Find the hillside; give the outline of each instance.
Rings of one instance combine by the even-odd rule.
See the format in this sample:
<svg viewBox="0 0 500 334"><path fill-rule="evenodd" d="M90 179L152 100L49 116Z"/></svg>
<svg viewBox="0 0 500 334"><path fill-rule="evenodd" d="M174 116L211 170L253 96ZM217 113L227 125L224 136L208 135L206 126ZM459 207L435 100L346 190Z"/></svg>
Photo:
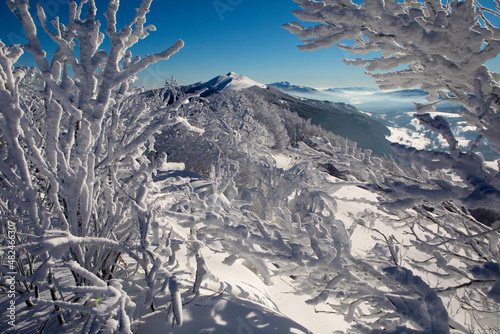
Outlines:
<svg viewBox="0 0 500 334"><path fill-rule="evenodd" d="M340 135L348 137L356 141L362 140L362 133L372 133L376 129L385 135L389 142L402 144L420 149L433 150L444 152L448 152L448 145L445 139L439 134L430 130L425 126L420 124L414 117L414 102L425 103L426 93L420 89L411 89L392 91L382 91L376 88L354 87L317 89L309 87L292 84L288 82L278 82L267 85L288 95L297 97L302 101L320 100L334 102L333 105L340 105L339 101L353 105L383 124L388 129L382 129L373 125L365 127L357 139L348 135L354 126L347 126L342 130L343 121L335 126L331 126L333 122L326 120L323 126ZM461 108L450 103L441 103L436 112L432 113L433 116L442 115L448 120L462 150L466 151L474 142L479 134L474 128L466 124L465 120L459 115ZM487 161L494 161L499 159L499 154L491 148L491 143L483 139L475 151L482 154ZM324 120L320 117L316 117L312 111L312 119L319 124ZM376 140L373 142L384 147L385 143L379 139L369 137ZM307 111L309 107L305 107L304 118L311 117ZM385 154L396 154L390 148ZM301 107L294 109L300 114Z"/></svg>
<svg viewBox="0 0 500 334"><path fill-rule="evenodd" d="M254 92L261 95L266 101L283 106L296 113L306 120L310 119L312 124L318 125L327 130L358 143L360 148L372 150L376 155L394 154L394 152L390 147L390 143L386 138L390 133L389 129L374 118L362 113L355 107L351 105L339 102L321 101L294 97L283 93L271 87L265 90L254 88L249 88Z"/></svg>

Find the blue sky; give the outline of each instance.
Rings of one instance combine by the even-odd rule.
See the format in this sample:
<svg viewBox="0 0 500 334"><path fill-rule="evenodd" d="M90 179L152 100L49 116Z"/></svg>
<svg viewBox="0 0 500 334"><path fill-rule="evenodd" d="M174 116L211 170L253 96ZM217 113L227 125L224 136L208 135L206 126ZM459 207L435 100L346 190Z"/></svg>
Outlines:
<svg viewBox="0 0 500 334"><path fill-rule="evenodd" d="M295 47L302 42L280 26L297 19L290 12L300 7L291 0L195 0L187 1L165 0L154 0L146 23L156 25L157 31L151 33L149 37L139 42L132 50L133 54L142 56L148 53L159 52L169 47L178 39L183 39L186 45L180 52L167 61L163 61L140 74L140 79L146 85L157 85L163 83L166 77L174 77L181 85L208 80L215 76L233 71L263 83L286 81L298 84L316 87L373 86L373 80L363 74L363 68L346 67L340 60L351 55L335 48L310 52L301 52ZM0 1L0 17L2 22L0 29L0 39L6 44L22 43L26 42L20 23L9 11L4 1ZM30 1L33 10L35 2L40 4L45 8L48 19L59 15L62 22L66 22L67 12L67 0ZM141 0L122 0L118 17L123 25L132 18ZM108 0L96 0L102 26L106 23L102 14L107 8ZM42 40L50 51L55 47L48 37L43 36ZM33 65L32 57L23 56L21 63ZM46 35L42 30L39 34Z"/></svg>
<svg viewBox="0 0 500 334"><path fill-rule="evenodd" d="M261 83L270 83L278 81L287 81L297 84L315 87L375 86L373 79L363 74L364 68L344 65L340 59L352 57L347 52L334 48L302 53L295 47L302 42L295 36L284 29L280 25L298 20L290 13L300 7L291 0L154 0L146 23L156 25L157 31L151 33L149 37L139 42L132 50L134 55L143 56L148 53L159 52L169 47L179 38L184 40L186 44L182 50L167 61L163 61L144 71L140 76L140 83L147 86L158 86L172 76L181 84L186 84L208 80L215 76L233 71L247 76ZM2 21L0 29L0 39L6 44L21 43L26 41L20 24L7 8L4 1L0 1L0 17ZM67 21L67 0L31 0L30 4L40 3L44 8L49 19L60 16L62 23ZM135 8L139 7L141 0L122 0L119 15L122 24L128 23L135 13ZM107 9L108 0L96 0L102 26L107 23L102 15ZM42 40L50 51L56 47L41 30ZM23 56L21 63L33 65L33 60L28 56Z"/></svg>

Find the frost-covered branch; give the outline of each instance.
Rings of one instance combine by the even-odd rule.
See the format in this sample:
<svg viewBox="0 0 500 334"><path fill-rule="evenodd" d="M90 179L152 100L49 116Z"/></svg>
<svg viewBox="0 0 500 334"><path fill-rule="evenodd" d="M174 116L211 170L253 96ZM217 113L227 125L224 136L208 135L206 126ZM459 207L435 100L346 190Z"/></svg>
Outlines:
<svg viewBox="0 0 500 334"><path fill-rule="evenodd" d="M427 98L431 102L443 99L462 104L467 109L462 115L470 125L477 127L481 133L498 147L500 140L498 113L500 109L498 74L490 71L483 63L494 58L500 53L499 31L490 20L486 19L487 14L498 15L498 8L482 5L480 1L453 1L446 3L435 1L368 1L357 4L348 0L321 1L295 0L303 8L293 12L300 20L318 22L316 26L306 28L298 23L291 23L283 26L305 41L300 50L314 50L330 47L344 40L353 40L352 45L338 44L339 48L347 50L353 54L364 55L371 51L383 53L381 57L372 59L360 58L353 60L343 60L347 64L364 66L382 89L410 88L418 86L429 93Z"/></svg>

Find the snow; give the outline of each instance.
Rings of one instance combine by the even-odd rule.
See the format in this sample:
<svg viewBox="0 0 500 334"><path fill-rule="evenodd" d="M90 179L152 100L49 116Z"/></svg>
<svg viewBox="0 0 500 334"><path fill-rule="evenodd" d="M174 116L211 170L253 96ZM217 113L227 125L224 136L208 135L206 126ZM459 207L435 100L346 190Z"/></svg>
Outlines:
<svg viewBox="0 0 500 334"><path fill-rule="evenodd" d="M500 171L499 166L499 160L494 160L496 161L485 161L485 164L489 167L495 170Z"/></svg>
<svg viewBox="0 0 500 334"><path fill-rule="evenodd" d="M283 154L275 154L274 157L276 163L276 167L283 169L287 169L291 166L292 158Z"/></svg>
<svg viewBox="0 0 500 334"><path fill-rule="evenodd" d="M406 145L420 149L424 149L428 147L431 143L430 139L419 133L415 131L412 131L406 128L392 127L387 127L391 130L391 135L387 137L389 141Z"/></svg>
<svg viewBox="0 0 500 334"><path fill-rule="evenodd" d="M447 119L459 118L461 119L462 117L463 116L458 113L454 113L438 111L430 111L432 112L427 112L429 113L431 117L436 118L434 117L439 116L443 117Z"/></svg>
<svg viewBox="0 0 500 334"><path fill-rule="evenodd" d="M293 294L289 286L279 279L275 278L270 286L266 285L242 260L238 260L230 265L224 263L226 254L204 248L203 256L214 280L205 281L200 291L202 296L195 304L186 304L183 314L183 325L172 330L176 333L251 333L255 331L259 333L295 333L299 334L320 333L331 333L328 327L302 316L305 308L301 306L305 297ZM150 333L165 327L165 314L151 314L143 317L134 333ZM315 315L314 309L306 306L308 315ZM324 321L331 319L325 315Z"/></svg>
<svg viewBox="0 0 500 334"><path fill-rule="evenodd" d="M227 78L221 78L221 81L225 81L228 80L229 82L224 88L224 89L229 90L240 90L248 88L255 86L262 88L266 88L268 86L263 84L262 84L251 79L243 75L238 74L233 72L226 74Z"/></svg>
<svg viewBox="0 0 500 334"><path fill-rule="evenodd" d="M200 83L200 87L215 87L223 91L231 90L238 91L249 88L255 86L262 88L267 88L267 85L262 84L247 77L243 75L232 72L226 73L228 74L218 76L214 78L209 81Z"/></svg>
<svg viewBox="0 0 500 334"><path fill-rule="evenodd" d="M274 278L272 287L269 294L281 312L291 319L293 319L315 334L330 334L335 331L340 331L344 332L349 326L345 321L342 315L339 314L335 315L331 314L327 308L325 314L317 311L322 311L306 304L306 301L310 296L299 295L294 293L290 285L293 283L291 279L283 278Z"/></svg>
<svg viewBox="0 0 500 334"><path fill-rule="evenodd" d="M222 328L228 332L236 332L283 333L306 333L325 334L337 331L343 332L350 327L341 314L332 314L331 310L320 305L315 307L306 303L310 296L297 294L290 277L273 276L269 284L244 260L237 260L229 265L225 260L228 255L217 248L203 248L203 255L210 273L217 280L205 283L201 291L205 295L217 295L218 291L224 290L210 306L211 312L207 311L207 306L202 305L188 306L185 310L183 326L176 329L174 333L216 332ZM374 193L356 186L347 186L338 188L334 186L329 188L338 200L340 208L335 217L343 220L347 226L352 225L353 217L368 208L376 210L377 197ZM297 162L296 151L273 154L276 168L289 169ZM160 325L163 320L158 317L146 316L142 321L137 333L146 333ZM365 249L368 245L367 241L372 240L369 236L357 235L352 241L354 245L359 245ZM326 174L325 181L335 184L339 180ZM272 271L276 269L272 264L266 261L267 270ZM309 151L310 155L316 151Z"/></svg>

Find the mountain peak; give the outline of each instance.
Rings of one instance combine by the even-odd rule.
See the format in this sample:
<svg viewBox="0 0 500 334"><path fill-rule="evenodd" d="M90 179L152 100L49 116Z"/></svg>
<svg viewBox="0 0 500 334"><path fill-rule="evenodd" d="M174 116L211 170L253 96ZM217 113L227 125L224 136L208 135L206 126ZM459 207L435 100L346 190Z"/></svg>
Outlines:
<svg viewBox="0 0 500 334"><path fill-rule="evenodd" d="M266 88L268 86L253 80L243 75L233 72L229 72L222 81L225 83L227 81L222 90L240 90L248 88L255 86L262 88Z"/></svg>
<svg viewBox="0 0 500 334"><path fill-rule="evenodd" d="M221 91L230 90L241 90L255 86L262 88L267 88L267 85L262 84L247 77L243 75L234 72L230 72L224 75L220 75L206 82L201 83L201 88L209 87L216 88Z"/></svg>

